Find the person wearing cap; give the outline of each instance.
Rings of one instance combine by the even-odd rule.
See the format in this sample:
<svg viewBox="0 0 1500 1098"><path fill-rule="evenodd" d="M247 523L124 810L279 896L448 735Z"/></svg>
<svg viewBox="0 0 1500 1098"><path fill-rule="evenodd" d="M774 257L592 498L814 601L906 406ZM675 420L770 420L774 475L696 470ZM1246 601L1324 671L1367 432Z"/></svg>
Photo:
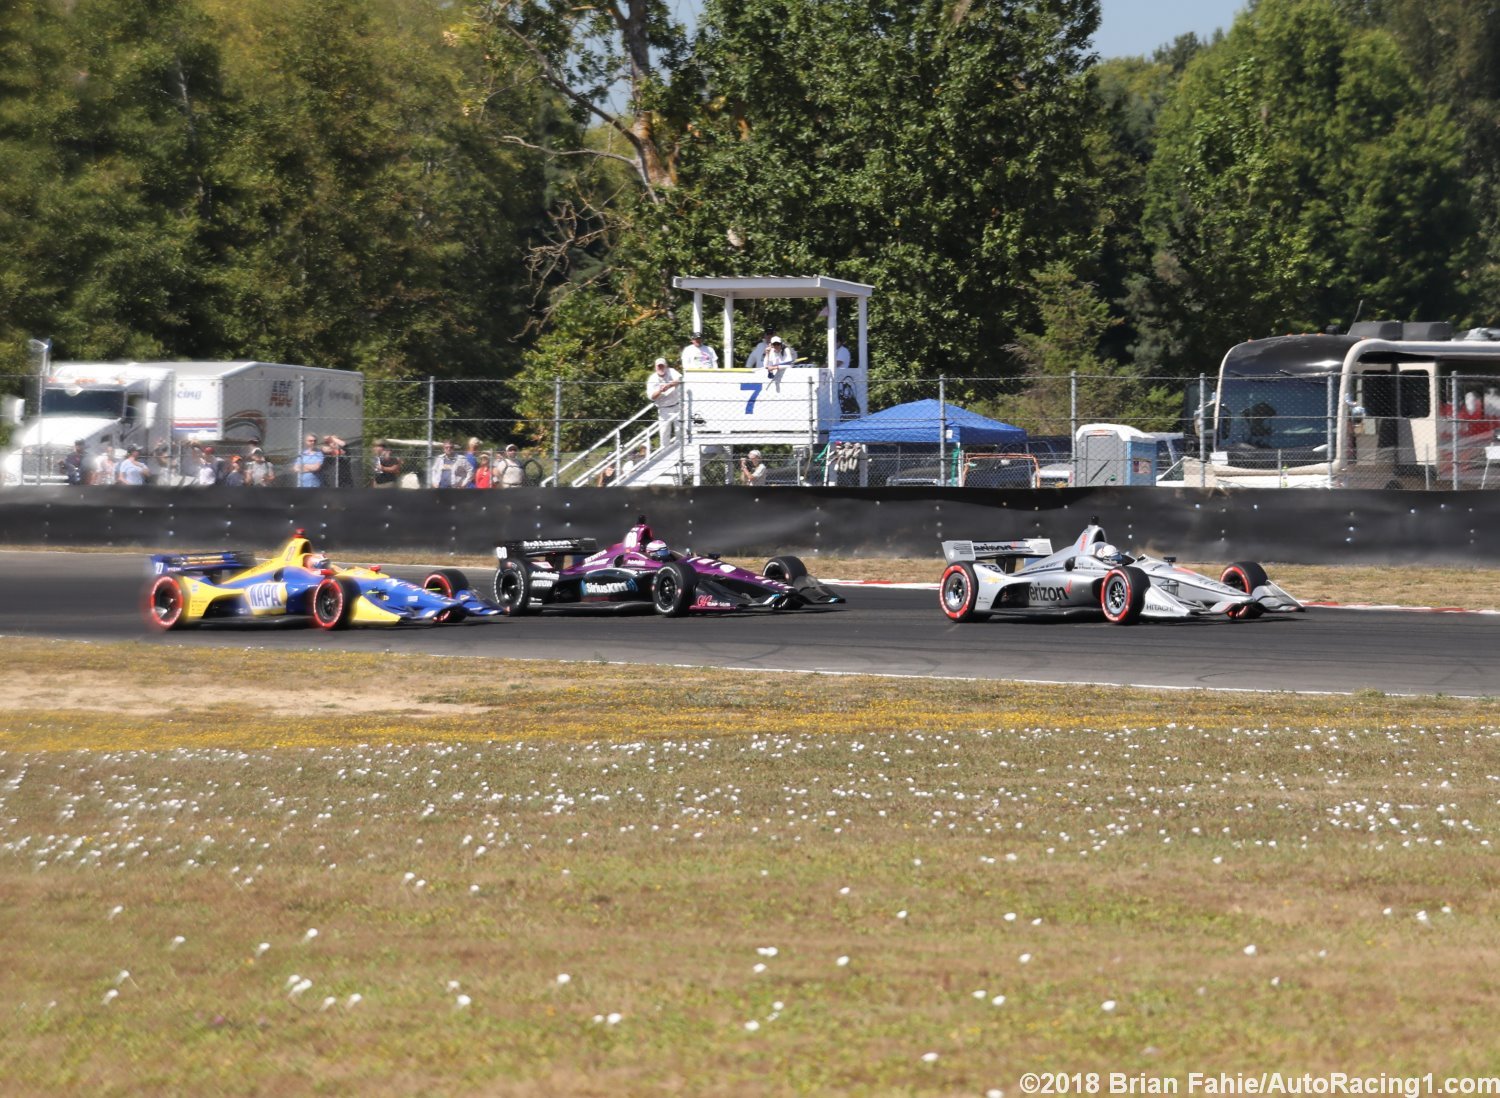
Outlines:
<svg viewBox="0 0 1500 1098"><path fill-rule="evenodd" d="M797 357L795 350L784 343L779 335L771 335L763 361L769 377L776 378L783 368L794 363Z"/></svg>
<svg viewBox="0 0 1500 1098"><path fill-rule="evenodd" d="M717 355L714 349L706 344L701 331L694 331L688 344L683 347L680 358L682 370L697 369L718 369Z"/></svg>
<svg viewBox="0 0 1500 1098"><path fill-rule="evenodd" d="M146 484L149 477L149 471L146 465L140 458L140 446L131 446L127 449L125 458L117 465L116 478L118 484L132 486L140 486Z"/></svg>
<svg viewBox="0 0 1500 1098"><path fill-rule="evenodd" d="M681 391L682 375L670 366L665 357L658 357L653 365L653 369L646 386L646 396L658 409L662 446L669 444L674 435L681 405Z"/></svg>
<svg viewBox="0 0 1500 1098"><path fill-rule="evenodd" d="M519 459L518 447L511 442L495 460L492 475L493 486L501 488L511 488L525 485L525 471Z"/></svg>
<svg viewBox="0 0 1500 1098"><path fill-rule="evenodd" d="M60 461L60 471L69 485L83 485L87 479L87 456L85 452L85 440L77 439L73 445L73 449Z"/></svg>
<svg viewBox="0 0 1500 1098"><path fill-rule="evenodd" d="M433 459L429 472L429 486L436 488L463 488L468 485L471 474L471 468L464 456L456 451L455 442L446 439L442 444L442 452Z"/></svg>
<svg viewBox="0 0 1500 1098"><path fill-rule="evenodd" d="M223 473L213 446L207 445L202 447L199 464L196 476L196 483L200 486L214 486L221 482Z"/></svg>
<svg viewBox="0 0 1500 1098"><path fill-rule="evenodd" d="M766 484L769 471L769 467L763 461L761 452L757 449L751 449L746 458L741 458L741 479L743 484L752 487L760 487Z"/></svg>
<svg viewBox="0 0 1500 1098"><path fill-rule="evenodd" d="M250 459L246 466L245 473L245 481L247 486L256 487L268 487L274 485L275 473L273 465L267 459L261 447L254 447L250 453Z"/></svg>
<svg viewBox="0 0 1500 1098"><path fill-rule="evenodd" d="M226 467L225 474L220 483L227 487L236 488L245 486L246 480L242 457L237 454L231 456Z"/></svg>
<svg viewBox="0 0 1500 1098"><path fill-rule="evenodd" d="M769 346L770 340L774 334L774 330L767 327L764 331L760 340L755 346L747 357L745 364L745 369L758 369L762 365L764 356Z"/></svg>

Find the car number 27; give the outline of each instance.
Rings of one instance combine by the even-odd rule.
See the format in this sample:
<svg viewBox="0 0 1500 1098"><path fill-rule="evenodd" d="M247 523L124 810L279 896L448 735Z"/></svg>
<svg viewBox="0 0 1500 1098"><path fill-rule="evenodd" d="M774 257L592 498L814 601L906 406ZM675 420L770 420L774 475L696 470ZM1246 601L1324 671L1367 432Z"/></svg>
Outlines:
<svg viewBox="0 0 1500 1098"><path fill-rule="evenodd" d="M254 583L247 588L247 599L253 610L271 610L283 608L285 604L284 592L285 588L282 583Z"/></svg>

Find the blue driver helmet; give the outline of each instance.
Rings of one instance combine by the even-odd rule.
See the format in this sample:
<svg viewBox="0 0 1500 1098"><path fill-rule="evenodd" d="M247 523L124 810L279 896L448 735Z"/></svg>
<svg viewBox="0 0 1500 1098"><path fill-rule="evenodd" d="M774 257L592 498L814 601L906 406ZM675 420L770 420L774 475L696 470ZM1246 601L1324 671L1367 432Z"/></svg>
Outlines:
<svg viewBox="0 0 1500 1098"><path fill-rule="evenodd" d="M644 552L648 558L659 561L666 561L670 559L671 553L670 549L666 542L658 539L650 541L646 546Z"/></svg>
<svg viewBox="0 0 1500 1098"><path fill-rule="evenodd" d="M1091 551L1094 557L1104 563L1113 566L1117 566L1123 563L1123 557L1119 549L1111 544L1102 542L1094 545Z"/></svg>

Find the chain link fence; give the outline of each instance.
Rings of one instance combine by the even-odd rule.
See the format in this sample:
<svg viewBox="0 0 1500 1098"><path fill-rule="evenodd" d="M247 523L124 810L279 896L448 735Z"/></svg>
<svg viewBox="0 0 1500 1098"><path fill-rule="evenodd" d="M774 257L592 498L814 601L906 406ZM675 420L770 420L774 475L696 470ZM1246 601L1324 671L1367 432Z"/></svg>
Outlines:
<svg viewBox="0 0 1500 1098"><path fill-rule="evenodd" d="M236 429L186 422L164 409L121 400L53 402L37 377L0 377L0 391L8 392L0 432L0 471L6 486L119 482L127 446L141 442L146 484L177 487L229 482L236 465L245 484L299 485L298 459L310 433L324 460L316 478L320 487L543 486L687 484L1039 487L1126 484L1445 488L1500 487L1500 378L1486 375L1364 374L1342 392L1335 378L1257 378L1254 385L1225 384L1221 398L1216 377L1148 382L1112 376L872 380L857 395L817 368L775 377L730 370L691 375L672 398L648 401L646 378L624 383L554 381L550 401L498 379L365 380L359 419L311 421L303 405L268 402L238 420ZM274 471L269 479L252 477L256 448Z"/></svg>

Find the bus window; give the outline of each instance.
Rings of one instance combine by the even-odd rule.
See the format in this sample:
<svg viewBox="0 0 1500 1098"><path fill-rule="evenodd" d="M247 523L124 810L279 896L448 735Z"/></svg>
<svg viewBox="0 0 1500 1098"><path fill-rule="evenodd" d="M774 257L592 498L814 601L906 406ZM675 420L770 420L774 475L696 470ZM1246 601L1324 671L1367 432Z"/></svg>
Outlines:
<svg viewBox="0 0 1500 1098"><path fill-rule="evenodd" d="M1365 373L1361 377L1360 403L1368 416L1378 418L1421 419L1431 415L1431 406L1428 375L1425 371L1405 370L1398 374Z"/></svg>

